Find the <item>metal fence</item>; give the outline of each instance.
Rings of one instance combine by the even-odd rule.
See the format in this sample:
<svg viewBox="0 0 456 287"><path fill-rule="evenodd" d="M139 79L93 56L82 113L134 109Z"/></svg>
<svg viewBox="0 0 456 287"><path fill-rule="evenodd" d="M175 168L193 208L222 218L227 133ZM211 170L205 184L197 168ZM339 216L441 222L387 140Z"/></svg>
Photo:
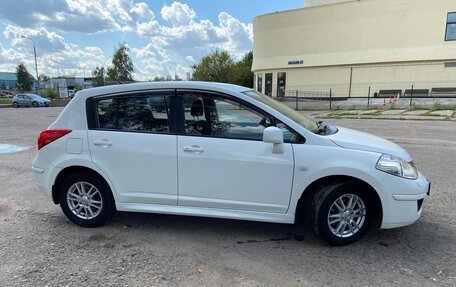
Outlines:
<svg viewBox="0 0 456 287"><path fill-rule="evenodd" d="M379 90L374 91L370 86L366 91L366 97L349 97L334 93L332 89L325 91L283 90L277 91L273 91L269 94L275 99L297 110L322 110L345 109L390 109L425 108L438 105L439 107L453 109L456 107L456 88L448 88L416 89L413 85L409 88L403 89Z"/></svg>

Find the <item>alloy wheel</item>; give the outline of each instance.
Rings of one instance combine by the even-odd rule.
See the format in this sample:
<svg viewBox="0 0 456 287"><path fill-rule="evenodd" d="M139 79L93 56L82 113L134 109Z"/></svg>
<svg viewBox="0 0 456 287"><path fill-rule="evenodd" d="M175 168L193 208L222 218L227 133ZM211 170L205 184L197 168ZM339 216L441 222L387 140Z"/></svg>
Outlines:
<svg viewBox="0 0 456 287"><path fill-rule="evenodd" d="M353 194L344 194L335 200L331 206L329 210L327 220L330 231L337 237L344 238L352 236L356 234L362 227L365 222L366 218L366 205L361 197L357 195Z"/></svg>

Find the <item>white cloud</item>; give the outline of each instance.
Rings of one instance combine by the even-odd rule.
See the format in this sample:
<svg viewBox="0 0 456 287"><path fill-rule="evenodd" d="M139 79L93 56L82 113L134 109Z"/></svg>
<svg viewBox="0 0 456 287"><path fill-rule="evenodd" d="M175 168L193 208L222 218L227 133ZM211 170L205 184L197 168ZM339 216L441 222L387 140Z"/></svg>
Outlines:
<svg viewBox="0 0 456 287"><path fill-rule="evenodd" d="M220 24L221 29L223 30L224 34L228 40L229 50L234 51L239 50L243 51L251 49L253 38L253 29L251 24L244 24L234 17L225 12L221 12L218 17Z"/></svg>
<svg viewBox="0 0 456 287"><path fill-rule="evenodd" d="M148 37L160 35L162 32L162 28L156 20L152 20L152 21L141 23L137 25L136 30L139 36L148 36Z"/></svg>
<svg viewBox="0 0 456 287"><path fill-rule="evenodd" d="M34 42L38 48L42 51L60 51L69 49L70 45L65 42L63 37L59 35L54 32L50 32L43 28L35 29L27 28L23 28L11 25L7 25L7 26L3 32L4 39L10 40L13 46L27 47L31 47ZM27 37L22 39L22 36Z"/></svg>
<svg viewBox="0 0 456 287"><path fill-rule="evenodd" d="M149 8L147 4L143 2L139 3L137 3L133 5L130 9L130 13L136 16L135 19L140 20L151 20L155 19L155 15L154 14Z"/></svg>
<svg viewBox="0 0 456 287"><path fill-rule="evenodd" d="M162 17L165 21L170 22L174 26L180 26L187 25L195 18L196 14L194 10L190 8L187 4L183 4L179 2L173 2L171 6L165 6L161 9L161 13Z"/></svg>
<svg viewBox="0 0 456 287"><path fill-rule="evenodd" d="M80 74L85 67L87 75L96 66L109 66L110 54L106 57L103 51L92 43L87 47L66 42L64 37L73 31L92 34L115 31L119 38L113 39L113 45L135 33L141 37L142 47L134 41L129 41L135 65L135 77L140 80L148 79L152 77L179 74L184 78L186 72L190 70L190 65L195 63L215 47L229 51L238 59L252 48L252 24L242 22L226 12L219 13L217 23L204 19L198 19L196 12L189 5L178 2L163 6L159 14L166 22L161 24L146 2L130 0L50 0L46 1L26 0L2 0L2 6L9 9L0 9L0 20L6 27L1 35L10 43L4 42L0 49L0 70L9 62L17 63L16 59L23 58L28 68L34 67L32 42L19 36L23 35L34 40L37 48L39 71L49 74L56 74L58 66L60 74Z"/></svg>
<svg viewBox="0 0 456 287"><path fill-rule="evenodd" d="M48 28L55 28L64 31L75 31L85 33L94 33L102 31L117 30L121 28L100 1L70 0L37 1L35 0L2 0L2 9L0 9L0 18L4 19L21 27L30 27L45 26Z"/></svg>
<svg viewBox="0 0 456 287"><path fill-rule="evenodd" d="M98 47L87 47L83 48L89 53L94 55L97 56L102 56L104 55L102 50Z"/></svg>
<svg viewBox="0 0 456 287"><path fill-rule="evenodd" d="M220 28L213 25L213 23L208 20L203 20L199 22L190 22L189 25L174 27L162 27L162 34L154 39L164 47L171 49L178 49L190 47L202 47L216 44L224 42L227 40L221 32Z"/></svg>
<svg viewBox="0 0 456 287"><path fill-rule="evenodd" d="M44 26L48 28L53 28L68 32L95 33L107 31L129 30L121 26L130 26L129 32L133 31L132 25L136 25L136 22L153 20L156 17L145 2L134 3L130 0L50 0L46 1L26 0L2 0L2 7L9 7L6 9L0 9L0 18L5 19L14 24L23 27L31 27Z"/></svg>
<svg viewBox="0 0 456 287"><path fill-rule="evenodd" d="M33 42L36 46L37 58L39 74L56 75L83 75L85 69L88 76L91 70L96 66L106 66L108 59L100 48L95 46L91 46L79 48L78 46L65 41L64 37L54 32L51 32L44 28L33 29L29 28L22 28L12 25L8 25L2 33L5 39L10 40L12 47L9 49L0 48L0 69L14 70L15 66L20 63L24 63L29 71L33 71L35 68L33 53ZM27 39L20 37L22 36L28 37Z"/></svg>

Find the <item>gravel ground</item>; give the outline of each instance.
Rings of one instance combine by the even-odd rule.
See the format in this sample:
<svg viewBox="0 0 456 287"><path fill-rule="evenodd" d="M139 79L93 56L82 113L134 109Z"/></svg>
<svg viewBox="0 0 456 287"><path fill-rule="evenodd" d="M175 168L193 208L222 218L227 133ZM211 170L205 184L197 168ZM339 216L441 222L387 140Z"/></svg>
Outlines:
<svg viewBox="0 0 456 287"><path fill-rule="evenodd" d="M32 146L30 150L18 153L0 155L0 259L0 286L78 286L83 284L90 286L329 286L456 286L456 182L454 161L456 153L456 125L452 122L357 120L334 120L333 123L365 131L394 140L409 150L420 170L428 176L433 186L430 199L425 202L423 217L415 224L405 228L389 230L371 229L360 241L346 247L330 247L301 225L286 225L166 215L118 213L110 225L94 229L81 228L69 222L58 207L48 198L39 192L32 179L30 165L36 152L35 143L38 132L47 127L60 112L61 108L0 109L0 143Z"/></svg>

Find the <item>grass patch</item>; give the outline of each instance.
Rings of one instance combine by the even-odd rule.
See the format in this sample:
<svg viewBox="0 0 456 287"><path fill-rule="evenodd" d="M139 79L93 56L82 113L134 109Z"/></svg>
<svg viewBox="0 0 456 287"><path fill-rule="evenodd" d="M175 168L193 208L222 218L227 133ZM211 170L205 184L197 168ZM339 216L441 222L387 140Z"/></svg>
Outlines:
<svg viewBox="0 0 456 287"><path fill-rule="evenodd" d="M380 116L382 113L382 111L378 110L377 110L370 112L366 113L362 113L361 116Z"/></svg>
<svg viewBox="0 0 456 287"><path fill-rule="evenodd" d="M11 100L9 99L0 99L0 104L11 104Z"/></svg>
<svg viewBox="0 0 456 287"><path fill-rule="evenodd" d="M434 102L431 106L429 110L431 111L429 112L438 111L436 110L440 110L444 107L438 102Z"/></svg>
<svg viewBox="0 0 456 287"><path fill-rule="evenodd" d="M342 116L357 116L358 114L359 113L347 112L335 112L333 113L329 113L329 116L339 117Z"/></svg>
<svg viewBox="0 0 456 287"><path fill-rule="evenodd" d="M430 110L424 113L420 114L420 116L432 116L439 117L443 117L442 115L434 114L431 113L434 111Z"/></svg>

